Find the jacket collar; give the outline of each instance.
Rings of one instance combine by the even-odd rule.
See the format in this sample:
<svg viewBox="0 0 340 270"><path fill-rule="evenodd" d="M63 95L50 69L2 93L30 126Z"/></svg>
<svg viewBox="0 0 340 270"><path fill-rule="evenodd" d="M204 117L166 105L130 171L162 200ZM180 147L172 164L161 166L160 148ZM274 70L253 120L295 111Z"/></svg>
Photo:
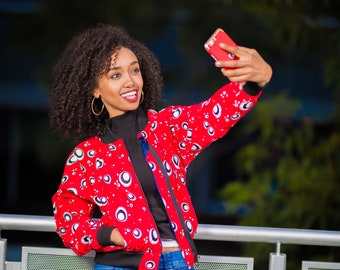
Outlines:
<svg viewBox="0 0 340 270"><path fill-rule="evenodd" d="M106 120L106 134L100 138L103 143L109 144L117 140L123 136L118 135L122 132L117 129L121 128L122 130L131 128L132 129L136 130L137 133L143 130L147 124L148 120L146 113L139 107L137 110L127 112L122 115L110 118ZM114 130L118 131L118 134Z"/></svg>

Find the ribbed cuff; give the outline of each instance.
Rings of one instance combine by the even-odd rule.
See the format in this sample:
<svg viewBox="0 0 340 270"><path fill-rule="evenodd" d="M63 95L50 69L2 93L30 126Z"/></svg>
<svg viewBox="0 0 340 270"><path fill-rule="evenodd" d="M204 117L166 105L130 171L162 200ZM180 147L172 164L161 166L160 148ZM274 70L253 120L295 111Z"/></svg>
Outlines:
<svg viewBox="0 0 340 270"><path fill-rule="evenodd" d="M255 96L259 94L259 93L264 87L261 88L256 82L247 81L243 86L244 91L248 94L252 96Z"/></svg>
<svg viewBox="0 0 340 270"><path fill-rule="evenodd" d="M99 228L97 232L97 239L100 245L104 246L108 246L113 245L115 244L111 241L111 234L113 230L116 227L112 226L103 226Z"/></svg>

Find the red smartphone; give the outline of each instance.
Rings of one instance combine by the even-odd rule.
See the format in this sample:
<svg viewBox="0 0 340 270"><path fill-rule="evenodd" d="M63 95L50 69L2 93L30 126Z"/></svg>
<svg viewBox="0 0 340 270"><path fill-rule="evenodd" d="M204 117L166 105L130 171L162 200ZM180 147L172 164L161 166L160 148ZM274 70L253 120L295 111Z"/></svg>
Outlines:
<svg viewBox="0 0 340 270"><path fill-rule="evenodd" d="M220 28L217 28L210 38L205 42L204 46L207 52L213 57L215 61L224 60L236 60L239 58L233 54L226 51L221 48L220 48L219 44L221 43L225 43L228 45L232 46L237 47L236 43L232 40L224 30Z"/></svg>

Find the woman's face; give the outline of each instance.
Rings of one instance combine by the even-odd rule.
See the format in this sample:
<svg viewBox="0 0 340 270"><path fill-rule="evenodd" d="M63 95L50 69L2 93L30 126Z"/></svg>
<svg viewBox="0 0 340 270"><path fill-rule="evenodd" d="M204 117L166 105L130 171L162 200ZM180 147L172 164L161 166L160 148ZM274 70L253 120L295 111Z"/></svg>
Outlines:
<svg viewBox="0 0 340 270"><path fill-rule="evenodd" d="M97 86L94 91L94 96L97 98L101 97L101 99L111 117L117 116L133 110L137 109L140 103L143 84L143 80L137 57L135 55L131 50L123 47L111 56L111 63L109 71L99 78Z"/></svg>

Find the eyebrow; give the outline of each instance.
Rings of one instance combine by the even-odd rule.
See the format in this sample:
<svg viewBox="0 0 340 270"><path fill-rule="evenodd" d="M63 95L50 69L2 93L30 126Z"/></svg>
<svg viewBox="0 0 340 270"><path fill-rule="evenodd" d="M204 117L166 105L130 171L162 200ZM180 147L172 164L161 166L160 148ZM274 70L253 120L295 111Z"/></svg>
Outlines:
<svg viewBox="0 0 340 270"><path fill-rule="evenodd" d="M110 66L109 71L112 70L117 70L121 68L118 66L114 66L112 67L111 68ZM133 60L130 64L130 66L135 65L133 64L138 64L138 62L136 59L134 62Z"/></svg>

